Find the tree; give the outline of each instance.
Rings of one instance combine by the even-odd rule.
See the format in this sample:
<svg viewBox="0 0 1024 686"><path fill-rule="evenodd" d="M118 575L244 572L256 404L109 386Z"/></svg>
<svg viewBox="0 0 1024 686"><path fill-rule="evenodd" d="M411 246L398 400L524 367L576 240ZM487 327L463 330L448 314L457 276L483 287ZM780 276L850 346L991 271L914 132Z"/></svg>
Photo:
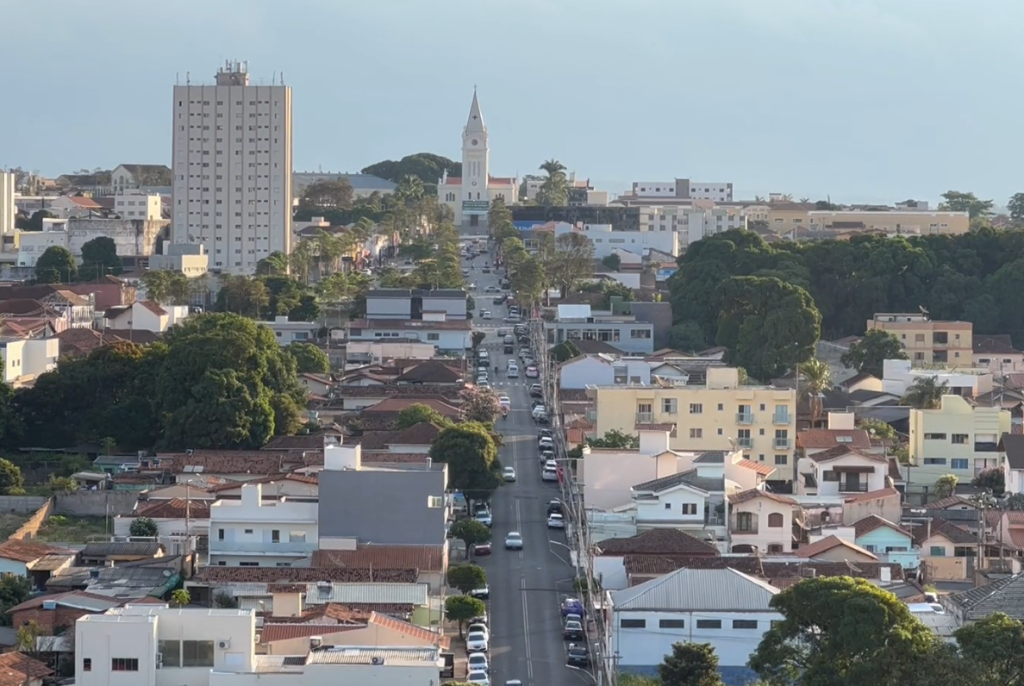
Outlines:
<svg viewBox="0 0 1024 686"><path fill-rule="evenodd" d="M568 205L568 182L565 172L567 168L558 161L553 159L545 162L539 167L547 175L538 192L536 199L539 205L562 207Z"/></svg>
<svg viewBox="0 0 1024 686"><path fill-rule="evenodd" d="M603 265L614 272L620 271L621 263L621 258L617 253L613 253L601 259Z"/></svg>
<svg viewBox="0 0 1024 686"><path fill-rule="evenodd" d="M703 330L697 322L688 321L684 321L674 324L669 331L669 343L672 348L685 352L696 352L707 348Z"/></svg>
<svg viewBox="0 0 1024 686"><path fill-rule="evenodd" d="M270 305L270 293L263 281L240 275L222 274L221 279L221 287L217 296L217 308L219 312L232 313L255 319L259 318L263 310Z"/></svg>
<svg viewBox="0 0 1024 686"><path fill-rule="evenodd" d="M15 649L29 658L39 660L41 656L40 643L39 639L48 635L39 625L36 621L30 620L17 629L15 637ZM30 679L26 676L25 682L30 683Z"/></svg>
<svg viewBox="0 0 1024 686"><path fill-rule="evenodd" d="M591 276L594 271L594 247L590 239L580 233L572 232L557 236L554 256L548 277L551 282L559 286L564 297L570 294L581 281Z"/></svg>
<svg viewBox="0 0 1024 686"><path fill-rule="evenodd" d="M1011 686L1021 684L1024 677L1024 624L1000 612L988 616L955 631L954 635L966 662L976 669L980 679L975 677L978 684Z"/></svg>
<svg viewBox="0 0 1024 686"><path fill-rule="evenodd" d="M778 376L811 358L820 332L821 317L807 292L803 289L783 282L776 277L732 277L721 283L715 292L720 309L718 320L717 344L728 348L728 360L734 366L742 366L755 378L765 381Z"/></svg>
<svg viewBox="0 0 1024 686"><path fill-rule="evenodd" d="M486 333L483 331L473 331L472 336L472 348L474 351L478 349L486 337Z"/></svg>
<svg viewBox="0 0 1024 686"><path fill-rule="evenodd" d="M950 211L967 212L970 218L983 217L991 215L994 204L993 200L981 200L976 197L974 193L951 190L941 194L944 201L939 207L940 211Z"/></svg>
<svg viewBox="0 0 1024 686"><path fill-rule="evenodd" d="M70 283L77 278L77 267L73 256L67 249L61 246L49 246L38 259L35 266L35 277L38 282L47 284L60 283Z"/></svg>
<svg viewBox="0 0 1024 686"><path fill-rule="evenodd" d="M187 589L181 588L173 591L171 595L171 605L178 607L183 607L189 605L191 602L191 597L189 592Z"/></svg>
<svg viewBox="0 0 1024 686"><path fill-rule="evenodd" d="M768 684L799 684L803 686L858 684L896 685L906 683L921 659L930 653L936 642L934 636L895 595L864 580L845 577L820 577L801 581L773 597L769 605L784 616L783 620L774 622L751 657L749 665Z"/></svg>
<svg viewBox="0 0 1024 686"><path fill-rule="evenodd" d="M491 529L482 523L472 518L465 518L457 521L452 524L449 532L452 537L464 543L467 558L472 546L473 546L491 541Z"/></svg>
<svg viewBox="0 0 1024 686"><path fill-rule="evenodd" d="M993 495L1000 496L1005 492L1005 475L1002 468L996 467L995 468L987 469L979 473L971 482L973 486L990 490Z"/></svg>
<svg viewBox="0 0 1024 686"><path fill-rule="evenodd" d="M286 276L289 268L289 261L288 257L284 252L278 251L274 251L257 262L256 271L256 276Z"/></svg>
<svg viewBox="0 0 1024 686"><path fill-rule="evenodd" d="M592 447L600 448L623 449L635 449L639 447L639 437L622 432L616 429L609 430L601 437L587 439L587 444Z"/></svg>
<svg viewBox="0 0 1024 686"><path fill-rule="evenodd" d="M941 405L941 397L948 392L948 384L944 380L940 385L934 376L918 376L901 400L900 404L918 409L938 409Z"/></svg>
<svg viewBox="0 0 1024 686"><path fill-rule="evenodd" d="M857 424L858 428L868 431L872 436L881 439L891 441L895 441L897 437L896 431L893 426L879 419L871 418L866 418L858 421Z"/></svg>
<svg viewBox="0 0 1024 686"><path fill-rule="evenodd" d="M313 291L307 286L287 277L277 276L268 276L250 280L251 284L243 293L248 293L258 288L258 284L262 284L265 288L266 297L265 304L260 306L260 314L269 319L279 316L287 316L290 321L316 321L320 316L320 309ZM262 302L262 293L258 296Z"/></svg>
<svg viewBox="0 0 1024 686"><path fill-rule="evenodd" d="M535 303L540 301L545 289L546 276L542 264L535 258L528 255L524 259L520 260L510 278L510 285L524 303Z"/></svg>
<svg viewBox="0 0 1024 686"><path fill-rule="evenodd" d="M53 495L65 493L72 493L78 490L78 484L73 478L51 474L45 486L47 492Z"/></svg>
<svg viewBox="0 0 1024 686"><path fill-rule="evenodd" d="M489 388L473 386L465 389L460 393L462 414L469 421L484 424L493 424L501 408L496 394Z"/></svg>
<svg viewBox="0 0 1024 686"><path fill-rule="evenodd" d="M41 209L34 212L28 222L28 231L42 231L44 226L43 219L54 219L56 218L54 214L44 209Z"/></svg>
<svg viewBox="0 0 1024 686"><path fill-rule="evenodd" d="M429 423L439 426L443 426L448 423L442 415L428 405L415 403L400 411L392 426L393 430L401 430L422 423Z"/></svg>
<svg viewBox="0 0 1024 686"><path fill-rule="evenodd" d="M831 389L831 369L828 364L813 357L800 365L799 372L802 383L800 390L802 396L808 400L811 419L811 425L813 428L823 413L823 395L824 391Z"/></svg>
<svg viewBox="0 0 1024 686"><path fill-rule="evenodd" d="M14 495L24 493L24 481L21 469L9 460L0 458L0 494L7 495Z"/></svg>
<svg viewBox="0 0 1024 686"><path fill-rule="evenodd" d="M937 498L941 499L955 494L958 483L958 477L953 474L945 474L937 479L934 487Z"/></svg>
<svg viewBox="0 0 1024 686"><path fill-rule="evenodd" d="M166 304L182 306L190 304L193 296L199 292L199 285L204 280L200 279L190 279L181 272L166 270L153 270L145 272L142 276L141 280L146 299L162 304Z"/></svg>
<svg viewBox="0 0 1024 686"><path fill-rule="evenodd" d="M343 177L336 179L327 179L313 182L304 189L299 204L299 208L320 210L329 209L341 209L351 207L354 194L353 189L349 181Z"/></svg>
<svg viewBox="0 0 1024 686"><path fill-rule="evenodd" d="M722 686L722 681L718 671L718 658L711 644L683 643L672 644L672 653L666 656L658 668L661 686Z"/></svg>
<svg viewBox="0 0 1024 686"><path fill-rule="evenodd" d="M870 374L878 378L883 378L883 362L888 359L895 360L906 360L907 356L898 338L893 334L880 329L871 329L859 340L851 344L849 350L841 357L841 361L844 366L855 369L861 372Z"/></svg>
<svg viewBox="0 0 1024 686"><path fill-rule="evenodd" d="M435 463L446 463L449 467L449 486L454 490L462 491L469 500L485 500L499 487L501 480L498 473L497 450L494 440L488 430L481 424L472 421L461 424L444 428L431 446L429 454Z"/></svg>
<svg viewBox="0 0 1024 686"><path fill-rule="evenodd" d="M26 577L13 574L5 574L0 577L0 626L11 626L11 619L9 609L23 602L29 598L32 592L32 586L30 580Z"/></svg>
<svg viewBox="0 0 1024 686"><path fill-rule="evenodd" d="M448 586L456 589L467 595L470 591L481 588L487 584L487 575L484 569L478 565L470 563L461 564L449 566L447 577L447 582Z"/></svg>
<svg viewBox="0 0 1024 686"><path fill-rule="evenodd" d="M112 238L102 236L90 240L82 245L82 265L78 277L84 281L92 281L107 275L117 276L123 272L123 266L121 258L117 255L116 246Z"/></svg>
<svg viewBox="0 0 1024 686"><path fill-rule="evenodd" d="M153 520L147 517L138 517L131 522L129 532L132 537L156 537L160 534L157 525Z"/></svg>
<svg viewBox="0 0 1024 686"><path fill-rule="evenodd" d="M460 639L464 637L464 626L466 622L476 617L486 615L486 606L482 600L464 595L454 595L445 599L445 618L449 621L453 621L458 622L459 632Z"/></svg>
<svg viewBox="0 0 1024 686"><path fill-rule="evenodd" d="M1016 193L1008 200L1007 207L1011 220L1016 224L1024 223L1024 193Z"/></svg>
<svg viewBox="0 0 1024 686"><path fill-rule="evenodd" d="M326 353L313 343L293 342L285 348L286 353L290 355L295 361L297 373L328 374L331 369L330 360Z"/></svg>

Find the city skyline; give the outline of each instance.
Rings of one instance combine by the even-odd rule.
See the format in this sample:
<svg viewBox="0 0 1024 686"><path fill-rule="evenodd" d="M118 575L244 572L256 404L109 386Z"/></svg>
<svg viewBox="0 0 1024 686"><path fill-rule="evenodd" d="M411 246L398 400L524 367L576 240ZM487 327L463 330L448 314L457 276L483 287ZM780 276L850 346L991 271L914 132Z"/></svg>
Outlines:
<svg viewBox="0 0 1024 686"><path fill-rule="evenodd" d="M1012 42L1012 29L1024 16L1024 7L1005 1L991 2L985 15L965 15L949 0L907 0L903 3L784 0L767 8L750 0L704 6L655 0L637 3L626 13L606 0L588 3L588 13L577 0L525 2L512 14L455 0L442 1L427 9L405 0L349 8L312 0L285 15L263 0L252 0L241 15L233 2L205 3L183 0L159 19L161 34L181 37L167 50L152 51L152 32L132 30L154 20L149 11L121 0L101 0L92 15L57 15L45 9L10 3L1 11L14 25L45 26L53 41L34 58L32 70L10 70L0 77L0 88L20 95L22 105L0 113L1 130L18 134L0 137L0 165L38 169L49 177L84 167L112 167L122 162L171 164L171 139L167 108L175 80L208 83L225 59L247 60L257 84L281 75L294 92L295 170L355 171L381 160L427 151L457 160L466 102L475 83L487 107L494 167L522 177L553 157L602 188L619 194L633 181L687 177L735 183L737 199L776 192L848 202L891 202L909 197L932 200L948 189L972 191L1001 205L1017 190L1007 161L1024 152L1024 143L1014 138L1012 67L1022 49ZM17 32L0 50L11 64L34 47L26 32ZM68 65L88 50L88 71L69 75ZM977 106L976 91L999 95L1000 106ZM46 93L64 105L40 107ZM434 32L421 31L437 18L445 19ZM201 10L208 21L190 21Z"/></svg>

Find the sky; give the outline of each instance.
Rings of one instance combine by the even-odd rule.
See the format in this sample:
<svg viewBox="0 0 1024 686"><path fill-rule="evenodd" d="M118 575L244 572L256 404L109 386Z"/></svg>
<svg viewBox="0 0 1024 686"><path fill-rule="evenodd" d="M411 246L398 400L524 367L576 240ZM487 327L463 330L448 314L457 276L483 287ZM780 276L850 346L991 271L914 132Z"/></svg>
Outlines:
<svg viewBox="0 0 1024 686"><path fill-rule="evenodd" d="M247 60L254 84L281 77L293 88L294 157L297 170L356 171L378 161L423 151L460 159L461 135L476 84L490 137L492 175L533 174L542 161L555 158L600 189L620 193L636 181L691 180L734 183L737 199L777 192L837 202L893 202L909 198L937 201L946 189L972 191L1001 205L1024 185L1012 171L1024 155L1024 137L1019 136L1022 91L1017 87L1024 46L1017 36L1024 16L1022 0L671 0L171 0L92 0L84 7L79 0L0 0L0 167L22 166L51 177L83 168L170 162L172 87L176 82L209 82L226 59Z"/></svg>

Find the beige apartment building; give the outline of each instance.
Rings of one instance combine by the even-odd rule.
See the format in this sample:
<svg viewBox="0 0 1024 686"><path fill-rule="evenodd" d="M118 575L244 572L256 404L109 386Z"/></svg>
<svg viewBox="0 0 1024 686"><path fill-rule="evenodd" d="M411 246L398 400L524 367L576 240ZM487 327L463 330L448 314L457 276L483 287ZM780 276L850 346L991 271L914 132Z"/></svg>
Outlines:
<svg viewBox="0 0 1024 686"><path fill-rule="evenodd" d="M882 231L889 235L930 235L934 234L955 235L967 233L970 227L969 215L965 212L955 212L905 209L847 210L828 211L816 209L813 203L786 202L771 205L768 212L768 224L776 233L785 234L799 228L832 233L851 233L871 231Z"/></svg>
<svg viewBox="0 0 1024 686"><path fill-rule="evenodd" d="M873 319L867 321L867 330L878 329L891 333L900 341L912 363L917 366L935 364L960 364L966 366L973 366L973 326L971 322L957 321L933 321L928 319L926 315L919 313L876 313Z"/></svg>
<svg viewBox="0 0 1024 686"><path fill-rule="evenodd" d="M689 385L682 379L664 380L663 384L646 386L590 386L587 390L596 407L595 435L601 436L614 429L635 436L639 429L653 425L674 426L670 444L671 449L685 451L729 450L734 446L744 452L745 458L777 467L775 479L787 481L792 480L796 426L796 390L766 386L740 385L738 369L708 367L705 383Z"/></svg>

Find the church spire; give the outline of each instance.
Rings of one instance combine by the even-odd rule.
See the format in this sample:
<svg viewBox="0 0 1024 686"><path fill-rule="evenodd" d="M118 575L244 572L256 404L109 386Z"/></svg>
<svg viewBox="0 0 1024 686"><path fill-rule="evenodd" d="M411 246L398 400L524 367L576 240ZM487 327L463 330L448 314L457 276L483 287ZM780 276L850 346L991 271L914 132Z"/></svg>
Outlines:
<svg viewBox="0 0 1024 686"><path fill-rule="evenodd" d="M485 132L486 130L478 100L476 88L474 87L473 97L470 111L466 126L466 132Z"/></svg>

